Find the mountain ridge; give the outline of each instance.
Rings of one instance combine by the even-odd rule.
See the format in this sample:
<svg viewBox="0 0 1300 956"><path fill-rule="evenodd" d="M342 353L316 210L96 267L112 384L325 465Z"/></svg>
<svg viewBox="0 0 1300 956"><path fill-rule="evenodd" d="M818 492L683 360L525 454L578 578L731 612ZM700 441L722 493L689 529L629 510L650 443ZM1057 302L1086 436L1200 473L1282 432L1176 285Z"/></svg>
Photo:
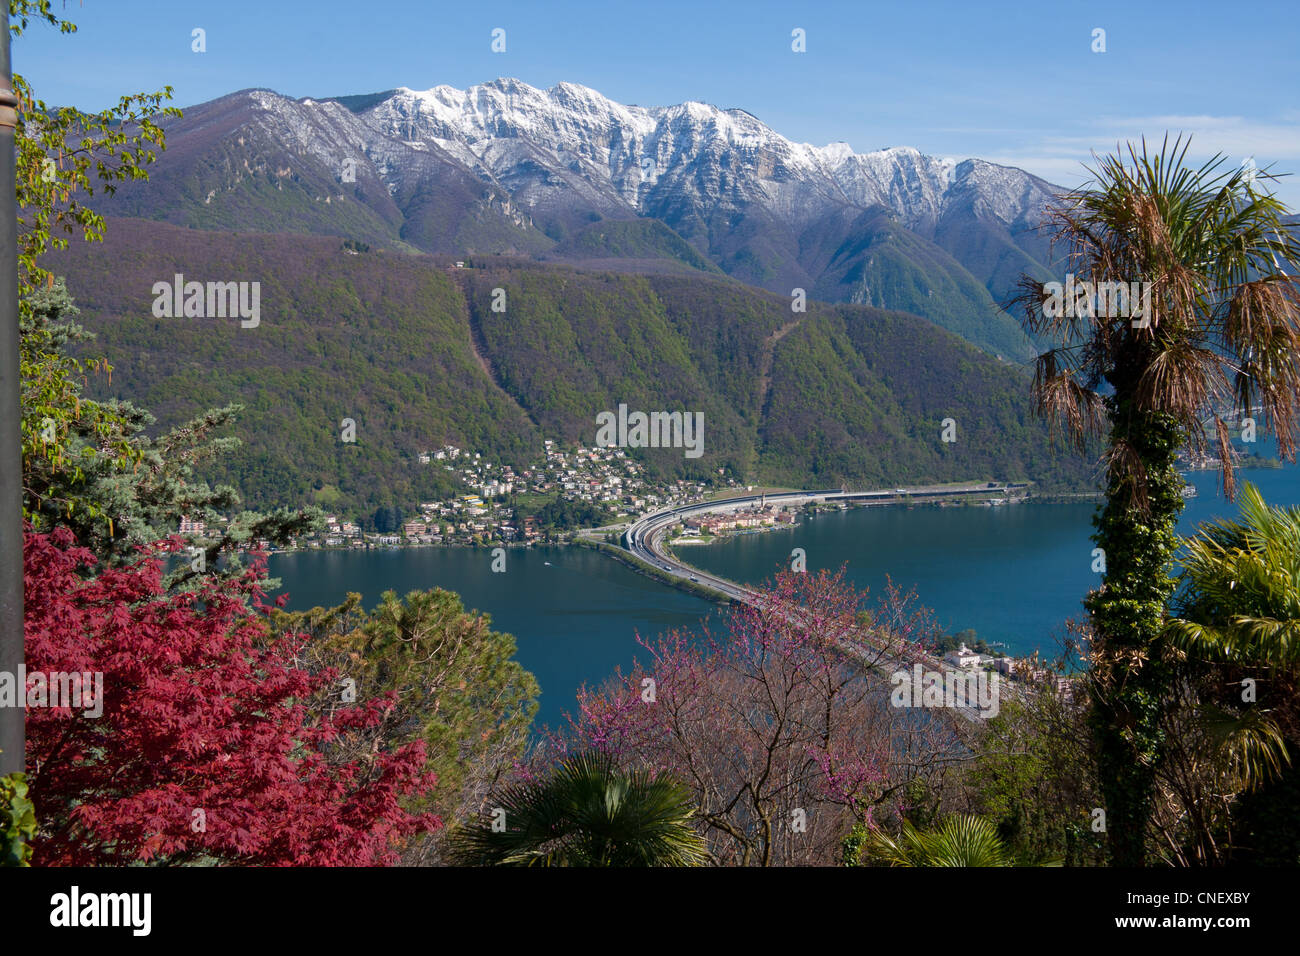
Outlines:
<svg viewBox="0 0 1300 956"><path fill-rule="evenodd" d="M1021 272L1049 275L1046 241L1034 231L1053 186L1023 171L978 160L936 159L907 146L856 154L844 142L818 146L792 142L744 110L691 102L663 107L624 106L576 83L558 83L548 91L507 77L461 90L450 87L295 100L267 89L242 90L187 109L185 117L166 121L168 144L148 185L126 184L103 204L105 213L215 230L290 231L347 236L408 251L564 257L575 236L602 220L658 220L718 270L784 296L801 287L814 297L904 309L945 325L991 353L1024 359L1032 349L1014 319L999 310ZM883 259L876 255L891 238L907 248Z"/></svg>

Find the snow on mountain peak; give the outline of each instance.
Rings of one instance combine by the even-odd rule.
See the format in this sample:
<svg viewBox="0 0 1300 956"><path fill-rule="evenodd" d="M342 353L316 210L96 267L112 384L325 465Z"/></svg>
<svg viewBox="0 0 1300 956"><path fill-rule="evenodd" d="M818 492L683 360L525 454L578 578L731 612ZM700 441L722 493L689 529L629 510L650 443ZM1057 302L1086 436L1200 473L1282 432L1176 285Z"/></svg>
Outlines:
<svg viewBox="0 0 1300 956"><path fill-rule="evenodd" d="M742 108L725 109L699 101L648 107L621 104L588 87L567 80L544 90L511 76L462 89L443 84L424 91L403 87L355 113L356 123L416 154L433 145L480 178L511 190L524 189L522 200L534 205L548 195L562 203L565 191L577 190L601 208L620 208L644 216L657 203L684 201L712 208L730 208L756 202L792 220L816 217L831 204L884 205L908 224L936 221L951 196L994 191L999 195L982 206L1008 222L1040 197L1042 183L1021 171L978 162L926 156L911 146L897 146L856 154L846 141L817 146L791 141ZM270 91L251 91L252 98L263 110L275 109ZM307 99L298 104L314 110L341 109L336 102ZM407 160L387 153L385 170L399 170Z"/></svg>

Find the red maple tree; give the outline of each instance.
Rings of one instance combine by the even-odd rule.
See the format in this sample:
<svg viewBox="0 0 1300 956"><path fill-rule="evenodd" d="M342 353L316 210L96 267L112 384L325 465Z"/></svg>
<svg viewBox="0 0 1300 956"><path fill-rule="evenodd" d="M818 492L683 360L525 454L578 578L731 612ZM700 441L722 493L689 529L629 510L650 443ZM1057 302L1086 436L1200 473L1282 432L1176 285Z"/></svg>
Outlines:
<svg viewBox="0 0 1300 956"><path fill-rule="evenodd" d="M105 568L65 530L25 536L26 657L28 673L103 673L102 715L89 716L87 707L33 707L27 713L30 794L36 805L40 829L32 861L38 865L124 864L135 861L269 865L369 865L393 863L408 838L441 825L437 816L407 812L403 802L433 786L422 742L353 759L341 757L347 737L376 725L392 702L388 698L341 706L329 694L334 672L309 673L293 662L303 638L274 636L263 622L260 567L229 583L213 582L192 594L166 592L161 557L176 543L155 545L130 567Z"/></svg>

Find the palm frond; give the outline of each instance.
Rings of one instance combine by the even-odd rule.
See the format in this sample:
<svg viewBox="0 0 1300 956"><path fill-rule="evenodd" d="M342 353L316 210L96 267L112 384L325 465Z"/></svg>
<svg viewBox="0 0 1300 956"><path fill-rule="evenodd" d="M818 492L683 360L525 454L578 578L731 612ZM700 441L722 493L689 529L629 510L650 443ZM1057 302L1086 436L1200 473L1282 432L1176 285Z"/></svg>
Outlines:
<svg viewBox="0 0 1300 956"><path fill-rule="evenodd" d="M1300 422L1300 241L1286 222L1287 207L1261 185L1274 177L1234 167L1219 153L1198 166L1187 163L1190 137L1166 135L1159 144L1129 143L1087 167L1091 179L1079 188L1056 198L1044 216L1054 247L1064 248L1063 267L1086 283L1144 284L1150 291L1150 309L1141 323L1113 308L1096 310L1099 314L1045 315L1043 285L1024 276L1015 299L1027 332L1054 343L1038 360L1034 386L1040 413L1064 424L1077 443L1087 413L1097 408L1084 393L1109 380L1134 414L1171 415L1193 448L1203 450L1207 442L1203 423L1233 402L1243 416L1262 405L1265 430L1276 436L1282 456L1294 460ZM1227 495L1235 494L1235 460L1222 419L1215 434ZM1138 465L1137 458L1118 448L1107 463L1112 473ZM1127 484L1137 493L1143 481L1135 470Z"/></svg>
<svg viewBox="0 0 1300 956"><path fill-rule="evenodd" d="M961 866L980 867L1000 867L1014 865L1014 861L999 837L995 828L987 819L973 815L953 815L948 817L936 829L921 831L907 821L899 838L892 837L880 828L869 828L863 847L864 856L881 865L916 867L920 866L939 867Z"/></svg>
<svg viewBox="0 0 1300 956"><path fill-rule="evenodd" d="M575 755L559 765L546 780L507 787L490 801L496 818L461 825L449 839L453 860L464 865L545 866L699 866L710 861L707 845L694 828L695 812L692 793L677 781L640 771L626 773L617 769L607 755L592 752Z"/></svg>

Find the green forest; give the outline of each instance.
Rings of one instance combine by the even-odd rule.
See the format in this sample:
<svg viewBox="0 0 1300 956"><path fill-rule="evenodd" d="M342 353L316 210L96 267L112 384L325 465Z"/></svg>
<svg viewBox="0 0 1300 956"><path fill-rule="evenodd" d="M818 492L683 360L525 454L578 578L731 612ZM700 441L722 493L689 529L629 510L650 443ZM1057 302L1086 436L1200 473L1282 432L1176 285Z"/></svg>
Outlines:
<svg viewBox="0 0 1300 956"><path fill-rule="evenodd" d="M82 352L107 358L113 371L89 382L92 395L133 399L155 411L161 428L230 402L244 406L233 429L242 444L217 466L213 479L233 483L252 506L310 503L363 515L379 507L409 507L455 490L451 474L437 465L418 465L419 453L450 443L520 467L540 457L543 439L594 445L596 413L626 403L630 409L703 412L704 455L688 460L679 449L637 449L651 477L710 479L722 473L743 482L825 487L991 479L1036 481L1044 488L1085 488L1092 475L1086 461L1053 444L1029 404L1027 371L991 357L922 318L860 306L809 303L806 312L792 312L789 300L721 278L616 274L482 256L459 268L429 257L365 251L363 244L324 237L223 234L117 219L103 244L77 244L50 259L79 306L83 324L98 336ZM150 289L178 273L190 280L260 282L262 319L257 329L219 318L154 318ZM956 442L940 441L942 422L956 422ZM347 419L355 424L355 441L344 440Z"/></svg>

